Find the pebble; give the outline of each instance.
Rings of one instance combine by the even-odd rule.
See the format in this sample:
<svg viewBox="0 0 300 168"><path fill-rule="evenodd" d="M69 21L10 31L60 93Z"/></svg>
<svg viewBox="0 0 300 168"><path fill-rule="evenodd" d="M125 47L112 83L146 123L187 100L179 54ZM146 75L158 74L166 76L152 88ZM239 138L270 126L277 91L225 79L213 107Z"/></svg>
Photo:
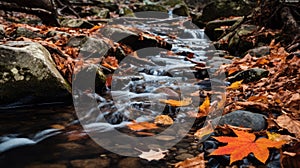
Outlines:
<svg viewBox="0 0 300 168"><path fill-rule="evenodd" d="M186 148L190 146L190 144L189 143L181 142L177 144L176 143L176 147L181 148Z"/></svg>
<svg viewBox="0 0 300 168"><path fill-rule="evenodd" d="M177 152L178 154L187 153L188 151L189 150L183 149L180 148Z"/></svg>
<svg viewBox="0 0 300 168"><path fill-rule="evenodd" d="M191 154L185 153L178 155L174 158L177 160L182 161L188 159L186 158L190 158L195 157Z"/></svg>

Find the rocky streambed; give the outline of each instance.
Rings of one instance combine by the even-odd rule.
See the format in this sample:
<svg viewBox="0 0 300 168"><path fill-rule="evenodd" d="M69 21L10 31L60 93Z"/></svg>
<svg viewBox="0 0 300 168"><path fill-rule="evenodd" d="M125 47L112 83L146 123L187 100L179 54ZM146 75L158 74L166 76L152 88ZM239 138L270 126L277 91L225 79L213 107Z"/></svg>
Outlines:
<svg viewBox="0 0 300 168"><path fill-rule="evenodd" d="M0 160L1 167L62 167L174 167L175 163L198 155L203 152L207 154L213 149L217 148L219 144L216 140L210 138L203 140L195 139L194 134L198 128L203 126L206 117L195 119L192 114L197 113L198 106L202 104L209 93L211 97L211 102L220 101L218 97L230 83L224 81L225 74L214 75L220 65L232 62L224 57L229 53L214 48L202 29L195 26L185 17L178 17L166 14L159 18L151 17L123 18L117 19L104 28L97 29L94 37L78 36L71 36L60 31L47 32L45 37L58 42L57 37L66 37L68 46L78 47L84 61L78 65L79 59L69 60L75 69L84 65L92 68L92 73L101 84L94 89L80 83L87 76L77 76L79 83L73 82L74 107L63 104L59 105L70 93L70 82L66 65L61 65L60 71L65 73L59 74L55 68L59 61L68 61L68 57L61 60L57 56L48 54L58 50L53 47L45 48L39 44L31 42L11 42L0 45L0 52L1 56L9 54L14 56L5 70L1 72L7 86L0 88L8 93L18 97L11 100L5 97L0 97L10 103L1 109L1 114ZM111 130L116 129L132 138L152 136L160 133L169 128L161 125L154 129L143 131L138 131L128 128L127 124L131 122L153 122L157 116L162 114L167 115L174 121L174 125L191 121L191 129L180 140L179 131L155 137L158 144L137 144L134 146L130 143L118 144L114 137L109 136ZM220 124L228 124L236 126L242 126L257 130L266 129L265 115L239 110L226 115L220 120ZM121 156L99 146L92 137L93 133L101 136L105 146L116 146L123 153L135 150L136 155L140 154L140 150L145 151L161 149L160 143L167 144L179 140L174 146L168 148L163 159L148 161L142 158ZM26 101L32 102L42 98L35 94L41 92L40 96L45 96L57 105L40 106L37 102L38 107L16 108ZM221 167L229 163L229 156L209 157L207 167ZM97 59L103 50L107 51L107 56L115 56L114 61L118 60L118 66L113 66L110 59L106 60L111 66L105 66ZM188 98L192 101L191 106L173 106L160 100L170 99L179 101ZM268 166L278 165L279 153L273 152ZM238 162L242 165L249 165L249 162L259 164L253 156ZM218 112L210 116L218 122L222 113ZM101 39L110 39L120 45L110 44L103 40L99 40L101 33ZM41 74L38 67L45 69L55 69ZM31 80L38 85L25 86ZM26 66L19 64L15 60L26 62ZM86 100L93 102L92 106L86 104ZM19 87L29 88L18 92ZM94 70L95 65L97 70L102 69L99 73ZM238 81L238 76L230 82ZM39 84L43 84L42 88L38 90ZM262 77L261 73L257 73L258 78ZM105 82L101 77L107 78ZM50 76L56 76L55 80ZM21 102L14 102L21 99Z"/></svg>

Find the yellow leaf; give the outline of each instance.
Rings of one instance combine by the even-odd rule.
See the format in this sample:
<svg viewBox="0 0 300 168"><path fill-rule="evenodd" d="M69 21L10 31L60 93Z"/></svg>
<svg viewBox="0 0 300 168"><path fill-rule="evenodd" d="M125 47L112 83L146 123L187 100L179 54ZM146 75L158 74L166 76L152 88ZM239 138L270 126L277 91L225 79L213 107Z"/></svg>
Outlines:
<svg viewBox="0 0 300 168"><path fill-rule="evenodd" d="M241 88L243 80L239 80L241 81L237 81L233 83L228 87L226 88L229 89L235 90Z"/></svg>
<svg viewBox="0 0 300 168"><path fill-rule="evenodd" d="M201 114L202 113L207 114L209 111L210 105L210 101L208 95L205 99L205 101L201 104L203 105L199 106L199 110Z"/></svg>
<svg viewBox="0 0 300 168"><path fill-rule="evenodd" d="M182 101L178 100L180 101L171 99L168 100L164 99L159 99L160 102L168 104L172 106L180 107L181 106L187 106L191 104L192 103L192 99L190 98L184 98Z"/></svg>

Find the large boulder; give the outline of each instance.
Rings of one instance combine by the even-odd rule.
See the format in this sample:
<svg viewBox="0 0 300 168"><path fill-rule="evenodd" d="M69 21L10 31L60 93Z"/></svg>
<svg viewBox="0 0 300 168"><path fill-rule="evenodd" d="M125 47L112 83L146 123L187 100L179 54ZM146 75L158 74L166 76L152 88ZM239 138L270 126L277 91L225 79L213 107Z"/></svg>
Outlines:
<svg viewBox="0 0 300 168"><path fill-rule="evenodd" d="M203 9L201 20L205 22L211 21L222 17L238 16L242 16L250 14L252 10L256 5L256 3L249 2L245 0L238 0L234 1L230 0L215 0L210 3L206 5Z"/></svg>
<svg viewBox="0 0 300 168"><path fill-rule="evenodd" d="M61 75L57 69L53 61L49 52L41 45L37 43L32 42L16 41L12 41L4 44L0 45L0 93L1 91L0 100L0 105L4 106L3 105L17 102L22 104L39 102L61 101L70 96L71 89L69 85Z"/></svg>

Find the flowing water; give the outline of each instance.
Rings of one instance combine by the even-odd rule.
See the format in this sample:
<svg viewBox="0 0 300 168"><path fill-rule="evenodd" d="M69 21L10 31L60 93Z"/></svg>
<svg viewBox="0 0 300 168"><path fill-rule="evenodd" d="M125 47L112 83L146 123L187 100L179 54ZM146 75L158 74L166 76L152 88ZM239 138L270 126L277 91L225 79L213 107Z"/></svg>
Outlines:
<svg viewBox="0 0 300 168"><path fill-rule="evenodd" d="M161 103L158 99L169 99L182 100L201 90L212 90L212 83L208 79L218 66L228 60L218 57L219 51L215 51L202 29L198 29L181 16L159 19L148 18L145 20L130 18L119 20L122 24L131 25L160 36L173 45L171 53L162 49L147 48L137 51L139 58L130 55L120 62L120 67L113 74L112 86L100 95L82 92L78 91L78 96L86 96L98 103L94 108L85 109L85 113L77 116L72 105L68 106L56 105L29 108L7 109L1 110L0 123L0 167L22 167L27 166L48 167L52 165L64 167L75 167L79 164L84 164L86 160L100 159L101 164L96 167L116 167L124 157L112 153L102 148L89 138L86 132L100 132L104 134L116 128L126 133L137 135L126 128L126 124L134 120L138 122L147 121L153 121L157 115L164 114L171 116L175 122L185 122L188 117L187 112L192 111L202 103L204 97L198 96L193 97L193 106L177 108ZM151 167L166 167L166 163L162 161L152 162ZM133 146L119 145L125 151ZM204 63L210 66L209 70L200 66ZM214 82L223 85L222 80L216 80ZM114 142L108 137L107 144ZM82 130L81 122L86 130Z"/></svg>

